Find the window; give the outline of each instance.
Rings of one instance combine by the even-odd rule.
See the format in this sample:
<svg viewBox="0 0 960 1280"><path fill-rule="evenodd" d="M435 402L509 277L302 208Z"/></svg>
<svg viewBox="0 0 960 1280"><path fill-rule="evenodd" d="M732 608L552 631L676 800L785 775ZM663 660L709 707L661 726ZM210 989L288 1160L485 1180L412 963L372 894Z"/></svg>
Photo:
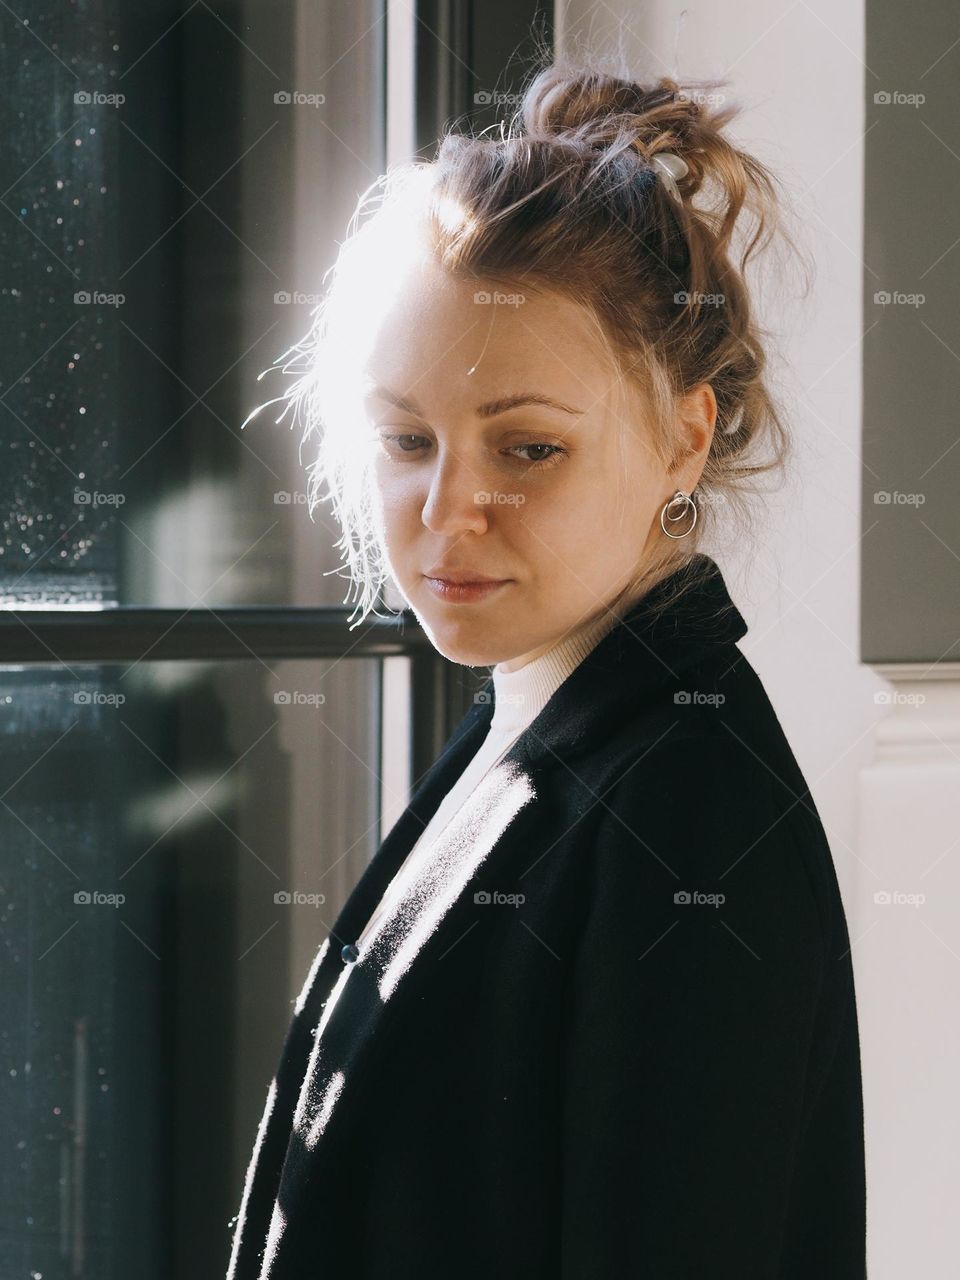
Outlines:
<svg viewBox="0 0 960 1280"><path fill-rule="evenodd" d="M255 377L303 333L316 289L357 198L386 164L389 83L416 85L417 145L426 145L445 121L474 111L473 95L516 48L537 8L459 5L419 6L408 44L417 69L398 67L404 42L390 43L385 0L287 5L126 5L106 0L92 11L39 3L25 22L8 13L3 21L3 324L0 446L6 457L0 565L0 916L4 981L0 1275L200 1280L225 1273L233 1219L262 1106L294 1000L314 954L367 861L468 705L477 681L437 656L411 616L349 628L331 515L307 517L296 435L264 414L241 434L238 426L272 381Z"/></svg>

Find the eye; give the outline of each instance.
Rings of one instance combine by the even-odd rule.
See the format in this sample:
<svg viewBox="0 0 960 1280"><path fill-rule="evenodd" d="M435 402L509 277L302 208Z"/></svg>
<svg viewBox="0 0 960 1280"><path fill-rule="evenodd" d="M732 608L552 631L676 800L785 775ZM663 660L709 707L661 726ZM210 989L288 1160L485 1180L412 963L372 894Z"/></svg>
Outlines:
<svg viewBox="0 0 960 1280"><path fill-rule="evenodd" d="M382 442L393 442L400 452L409 454L417 452L420 443L427 439L414 433L389 433L383 432L378 434L378 439Z"/></svg>
<svg viewBox="0 0 960 1280"><path fill-rule="evenodd" d="M508 447L503 452L526 464L526 470L531 471L547 467L569 452L561 446L542 442L531 442ZM377 433L377 440L391 453L410 456L415 455L431 445L430 439L413 432L390 432L382 431ZM529 457L516 457L524 451L534 451L539 456Z"/></svg>
<svg viewBox="0 0 960 1280"><path fill-rule="evenodd" d="M563 447L547 443L538 443L534 442L512 446L508 452L513 452L517 450L549 450L547 454L532 458L522 459L530 464L529 470L549 465L567 452Z"/></svg>

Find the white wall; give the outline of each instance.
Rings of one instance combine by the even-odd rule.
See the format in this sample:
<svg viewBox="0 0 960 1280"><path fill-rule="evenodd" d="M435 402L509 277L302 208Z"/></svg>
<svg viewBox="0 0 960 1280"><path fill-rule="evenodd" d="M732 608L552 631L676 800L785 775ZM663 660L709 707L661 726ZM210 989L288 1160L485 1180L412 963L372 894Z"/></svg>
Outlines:
<svg viewBox="0 0 960 1280"><path fill-rule="evenodd" d="M876 906L875 891L922 891L911 857L922 832L919 815L937 807L919 802L918 781L942 802L926 834L945 849L956 838L956 803L944 805L947 783L957 781L960 756L918 769L890 708L874 700L892 690L887 678L858 662L859 591L864 82L864 9L859 0L772 5L750 0L686 9L674 1L558 0L558 49L622 50L622 72L636 79L732 77L724 92L745 108L729 131L780 175L817 274L804 301L796 281L756 296L762 323L778 335L778 382L798 448L792 483L771 497L759 554L725 546L714 551L750 629L741 645L761 676L813 793L831 843L849 923L860 1016L867 1136L869 1274L872 1280L952 1276L954 1250L946 1206L955 1199L957 1134L950 1085L955 1016L944 1027L944 996L955 1015L960 946L950 943L951 919L920 918L915 909ZM952 706L941 721L942 739L956 745L959 708ZM877 728L895 744L875 762ZM913 1082L929 1063L929 1091Z"/></svg>
<svg viewBox="0 0 960 1280"><path fill-rule="evenodd" d="M572 0L562 7L562 43L623 50L624 70L642 81L679 73L678 78L732 77L724 92L744 108L728 132L777 172L795 209L795 225L816 265L811 295L801 300L799 278L755 299L762 323L778 335L775 376L793 429L796 452L793 475L786 486L766 499L770 512L760 529L759 548L717 547L728 585L751 629L741 645L761 675L817 801L832 844L843 891L851 895L860 875L856 855L856 775L872 751L870 729L878 715L872 692L884 685L858 661L858 591L862 194L862 8L858 2L822 10L821 18L805 2L776 9L758 0L688 10L679 29L680 3Z"/></svg>

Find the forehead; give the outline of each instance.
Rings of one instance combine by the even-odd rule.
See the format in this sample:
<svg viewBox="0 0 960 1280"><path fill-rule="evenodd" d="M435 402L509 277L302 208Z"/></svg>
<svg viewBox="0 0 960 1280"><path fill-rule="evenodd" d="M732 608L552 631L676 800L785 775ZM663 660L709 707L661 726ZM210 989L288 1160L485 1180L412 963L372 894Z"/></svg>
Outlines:
<svg viewBox="0 0 960 1280"><path fill-rule="evenodd" d="M474 403L510 391L542 391L583 408L608 401L619 387L614 365L596 321L585 307L564 295L535 288L454 277L426 254L399 271L367 331L362 367L365 385L383 384L422 403Z"/></svg>

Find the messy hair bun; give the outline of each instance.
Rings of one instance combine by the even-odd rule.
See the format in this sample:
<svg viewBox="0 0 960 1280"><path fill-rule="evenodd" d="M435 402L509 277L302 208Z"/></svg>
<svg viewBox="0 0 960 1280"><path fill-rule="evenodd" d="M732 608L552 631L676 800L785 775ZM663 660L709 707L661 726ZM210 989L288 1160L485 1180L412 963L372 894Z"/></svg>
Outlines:
<svg viewBox="0 0 960 1280"><path fill-rule="evenodd" d="M668 469L681 461L684 443L677 430L677 398L700 382L711 384L717 400L717 423L698 489L697 522L688 538L660 538L650 561L639 568L635 584L654 583L679 568L704 563L697 555L706 537L730 521L738 538L752 521L751 496L761 473L783 470L790 439L766 381L765 339L755 320L744 274L751 257L781 230L774 175L723 133L740 108L727 102L720 81L679 82L666 77L645 85L563 60L535 68L510 122L479 134L449 131L441 138L435 159L396 166L385 175L381 205L362 227L356 214L310 336L294 350L307 358L307 370L286 397L307 410L305 441L315 436L318 446L309 493L312 512L323 480L344 533L340 542L367 614L387 573L371 522L368 486L350 477L350 431L336 429L337 407L323 388L344 383L345 308L336 300L371 295L370 279L358 290L358 271L368 272L377 243L386 247L377 263L388 264L411 233L410 213L439 264L460 278L563 293L593 314L623 386L640 392L644 431ZM678 156L677 176L666 175L656 157Z"/></svg>
<svg viewBox="0 0 960 1280"><path fill-rule="evenodd" d="M767 243L780 228L775 177L750 154L737 148L722 131L741 110L719 91L725 81L676 81L665 76L648 86L592 70L577 71L556 63L541 69L527 89L514 124L531 144L553 143L601 166L614 166L628 150L633 152L640 172L647 171L656 155L666 152L680 155L688 171L678 182L685 211L692 207L686 202L706 187L713 207L701 207L694 212L713 234L713 257L726 252L743 211L754 218L757 230L739 264L742 269L759 244ZM685 224L684 231L695 232L695 226Z"/></svg>
<svg viewBox="0 0 960 1280"><path fill-rule="evenodd" d="M657 145L681 148L685 152L694 141L701 108L693 99L683 98L674 82L662 80L652 88L596 72L572 73L555 64L542 70L529 87L523 99L521 113L524 135L535 141L558 140L580 142L593 146L613 142L621 129L627 129L633 144L649 155Z"/></svg>

